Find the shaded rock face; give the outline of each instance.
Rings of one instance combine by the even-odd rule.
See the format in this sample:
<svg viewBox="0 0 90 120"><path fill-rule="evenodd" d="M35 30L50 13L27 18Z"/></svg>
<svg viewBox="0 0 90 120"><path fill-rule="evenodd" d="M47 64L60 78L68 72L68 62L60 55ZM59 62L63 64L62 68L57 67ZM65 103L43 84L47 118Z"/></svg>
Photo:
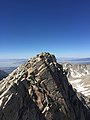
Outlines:
<svg viewBox="0 0 90 120"><path fill-rule="evenodd" d="M8 76L8 74L2 70L0 70L0 80L1 80L6 77Z"/></svg>
<svg viewBox="0 0 90 120"><path fill-rule="evenodd" d="M63 69L62 65L58 64L56 60L55 56L48 53L42 53L40 54L39 54L35 57L31 59L25 64L19 67L15 70L4 80L0 81L0 120L89 120L90 118L90 101L87 97L86 99L82 94L76 92L69 83L67 79L66 75Z"/></svg>

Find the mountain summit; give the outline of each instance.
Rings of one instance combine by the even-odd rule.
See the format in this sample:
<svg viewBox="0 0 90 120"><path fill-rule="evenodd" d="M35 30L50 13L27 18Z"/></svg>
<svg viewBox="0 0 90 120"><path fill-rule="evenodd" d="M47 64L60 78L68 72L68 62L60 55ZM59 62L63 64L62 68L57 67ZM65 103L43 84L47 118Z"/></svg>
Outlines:
<svg viewBox="0 0 90 120"><path fill-rule="evenodd" d="M1 81L0 82L0 120L90 120L90 100L86 97L84 97L81 93L77 93L72 87L70 83L68 82L65 71L63 69L62 65L58 64L56 59L54 55L52 55L49 53L43 53L39 54L35 57L29 60L23 65L22 65L15 70L5 79Z"/></svg>

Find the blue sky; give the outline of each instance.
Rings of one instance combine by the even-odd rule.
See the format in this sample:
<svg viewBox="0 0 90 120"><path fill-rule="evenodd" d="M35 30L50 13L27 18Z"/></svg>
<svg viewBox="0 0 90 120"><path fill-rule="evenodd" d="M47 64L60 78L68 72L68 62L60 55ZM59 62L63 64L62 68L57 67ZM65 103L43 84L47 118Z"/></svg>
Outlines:
<svg viewBox="0 0 90 120"><path fill-rule="evenodd" d="M90 57L90 0L0 0L0 58L28 58L37 54L43 51L54 53L57 57Z"/></svg>

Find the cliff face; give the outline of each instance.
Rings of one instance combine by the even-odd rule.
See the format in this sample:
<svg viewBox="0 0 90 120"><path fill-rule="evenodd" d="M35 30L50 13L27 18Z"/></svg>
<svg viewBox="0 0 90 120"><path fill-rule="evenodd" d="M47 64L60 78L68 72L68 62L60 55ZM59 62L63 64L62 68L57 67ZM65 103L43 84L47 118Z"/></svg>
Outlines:
<svg viewBox="0 0 90 120"><path fill-rule="evenodd" d="M48 53L42 53L31 59L25 64L19 67L15 70L4 80L0 81L0 120L89 120L90 118L90 100L82 95L82 94L76 92L68 81L65 73L63 69L62 65L58 64L56 60L55 56Z"/></svg>

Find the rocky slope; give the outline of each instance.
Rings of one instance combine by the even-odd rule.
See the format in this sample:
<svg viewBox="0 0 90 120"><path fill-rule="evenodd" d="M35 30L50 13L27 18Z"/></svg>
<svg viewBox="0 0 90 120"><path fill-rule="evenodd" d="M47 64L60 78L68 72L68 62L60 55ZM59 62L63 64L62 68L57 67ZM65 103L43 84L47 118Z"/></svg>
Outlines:
<svg viewBox="0 0 90 120"><path fill-rule="evenodd" d="M2 70L0 70L0 80L1 80L6 77L8 76L8 74Z"/></svg>
<svg viewBox="0 0 90 120"><path fill-rule="evenodd" d="M15 70L4 80L0 81L0 120L90 120L90 100L82 95L82 94L76 92L68 81L64 70L63 69L62 65L58 64L56 60L55 56L48 53L42 53L29 60L26 64L22 65Z"/></svg>
<svg viewBox="0 0 90 120"><path fill-rule="evenodd" d="M77 78L88 75L90 75L90 64L76 64L72 63L74 64L68 63L62 63L64 69L66 70L67 68L68 73L68 77Z"/></svg>
<svg viewBox="0 0 90 120"><path fill-rule="evenodd" d="M77 89L78 92L80 92L86 96L90 97L90 64L77 64L63 63L63 65L62 63L63 67L65 70L67 74L68 79L73 86L73 87Z"/></svg>

